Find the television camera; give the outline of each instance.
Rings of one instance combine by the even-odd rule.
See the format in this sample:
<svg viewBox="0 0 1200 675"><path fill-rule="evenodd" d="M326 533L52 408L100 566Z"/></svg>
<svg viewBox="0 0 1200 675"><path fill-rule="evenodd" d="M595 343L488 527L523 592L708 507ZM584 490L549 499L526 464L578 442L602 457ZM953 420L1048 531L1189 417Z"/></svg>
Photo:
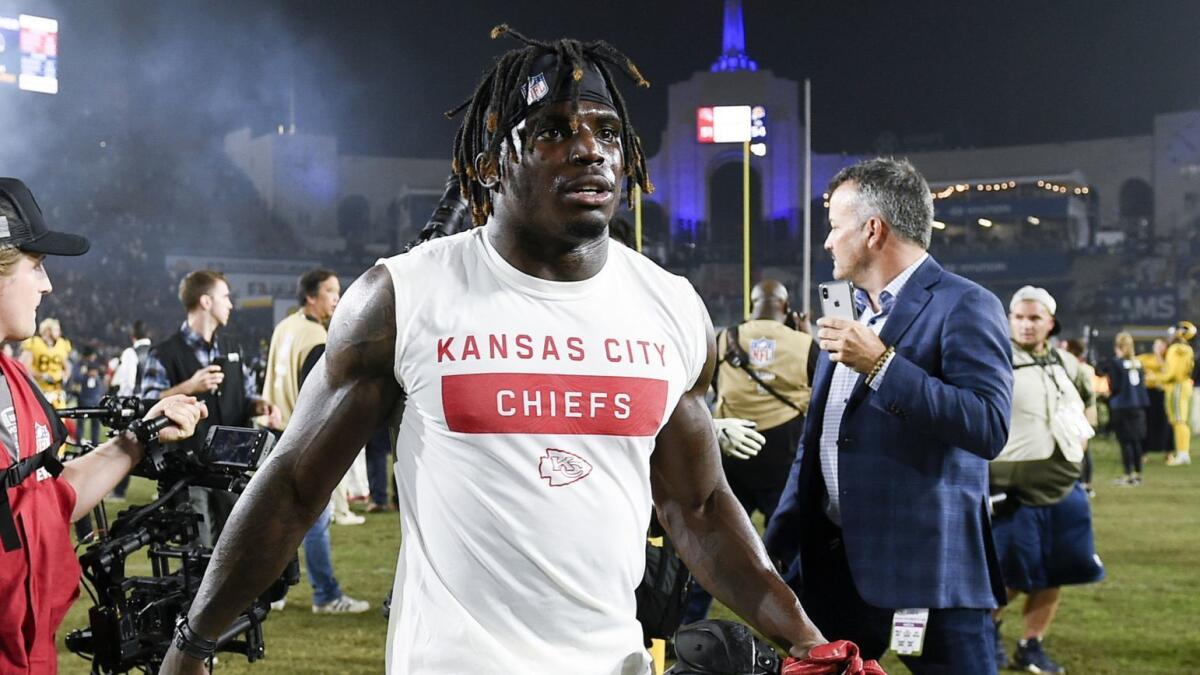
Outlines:
<svg viewBox="0 0 1200 675"><path fill-rule="evenodd" d="M70 631L65 640L67 648L92 662L92 673L122 673L136 668L155 674L172 643L177 618L187 613L208 565L213 550L199 543L199 524L202 517L192 506L188 494L193 487L225 490L239 495L245 488L261 456L268 451L274 439L267 430L220 426L210 427L202 447L195 451L178 444L158 444L157 432L170 423L165 417L142 422L147 405L136 397L105 397L97 407L59 410L60 417L97 420L112 429L114 435L129 430L139 438L147 452L131 473L157 482L157 498L148 504L126 508L109 524L102 504L95 509L96 535L80 558L85 584L93 600L88 627ZM294 560L271 588L250 605L218 640L218 651L244 654L251 663L265 655L261 623L269 612L269 602L283 598L287 587L299 581L299 563ZM152 572L149 576L127 574L126 566L131 556L145 548Z"/></svg>

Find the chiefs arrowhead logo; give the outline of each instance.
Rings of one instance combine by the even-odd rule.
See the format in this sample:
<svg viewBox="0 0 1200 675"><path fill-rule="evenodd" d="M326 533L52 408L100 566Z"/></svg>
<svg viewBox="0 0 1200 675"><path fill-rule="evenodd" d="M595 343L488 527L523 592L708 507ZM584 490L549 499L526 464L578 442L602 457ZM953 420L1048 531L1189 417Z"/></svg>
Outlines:
<svg viewBox="0 0 1200 675"><path fill-rule="evenodd" d="M593 467L588 461L577 455L563 450L548 448L545 455L540 459L539 468L540 477L549 481L549 485L555 487L568 485L584 478L591 473Z"/></svg>

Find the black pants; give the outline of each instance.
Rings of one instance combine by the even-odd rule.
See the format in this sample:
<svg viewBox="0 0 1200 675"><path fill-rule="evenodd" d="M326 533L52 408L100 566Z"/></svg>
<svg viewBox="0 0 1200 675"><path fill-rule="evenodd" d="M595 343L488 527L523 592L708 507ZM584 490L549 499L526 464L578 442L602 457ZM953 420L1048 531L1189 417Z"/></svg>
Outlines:
<svg viewBox="0 0 1200 675"><path fill-rule="evenodd" d="M1147 416L1144 408L1119 408L1110 410L1110 425L1114 431L1120 443L1124 470L1126 474L1142 472L1143 441L1146 436L1147 425L1146 420Z"/></svg>
<svg viewBox="0 0 1200 675"><path fill-rule="evenodd" d="M1174 448L1174 439L1171 427L1166 415L1165 392L1159 389L1148 389L1149 405L1146 409L1146 436L1143 446L1145 452L1172 452Z"/></svg>
<svg viewBox="0 0 1200 675"><path fill-rule="evenodd" d="M756 510L762 513L765 521L769 520L777 506L787 481L803 429L805 419L803 415L798 416L780 425L761 432L766 439L763 448L755 457L745 460L724 457L722 461L724 472L731 489L735 496L749 515Z"/></svg>

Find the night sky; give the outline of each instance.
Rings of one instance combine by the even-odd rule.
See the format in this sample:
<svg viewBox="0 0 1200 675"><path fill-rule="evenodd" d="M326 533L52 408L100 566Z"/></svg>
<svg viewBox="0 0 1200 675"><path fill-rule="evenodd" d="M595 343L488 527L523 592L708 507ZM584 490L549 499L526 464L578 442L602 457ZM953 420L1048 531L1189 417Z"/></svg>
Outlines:
<svg viewBox="0 0 1200 675"><path fill-rule="evenodd" d="M985 146L1148 133L1154 113L1200 107L1200 2L770 2L745 0L747 52L763 67L789 79L812 78L814 90L814 147L823 152L870 150L882 132L890 132L901 139L938 134L946 146ZM337 56L338 66L361 75L337 107L340 116L363 123L354 131L342 126L339 134L347 146L366 152L377 147L386 154L433 156L443 153L441 140L405 131L407 119L419 125L468 93L483 65L508 44L489 41L486 31L503 20L533 37L565 35L606 39L629 54L658 88L631 95L633 109L650 151L655 153L665 121L666 86L709 66L720 52L722 1L702 0L697 2L509 3L393 3L404 8L381 14L376 3L304 3L309 9L291 19L296 31Z"/></svg>
<svg viewBox="0 0 1200 675"><path fill-rule="evenodd" d="M43 11L60 19L62 92L54 106L61 122L85 107L95 118L97 135L118 122L129 130L177 128L179 135L221 133L247 124L260 133L285 120L293 92L299 130L338 136L345 153L429 157L447 156L453 125L439 115L469 94L490 59L516 43L488 39L489 28L503 21L534 37L604 38L629 54L655 86L645 92L623 87L650 154L657 152L666 113L666 86L709 67L720 51L723 2L715 0L684 2L618 1L583 3L521 2L401 2L113 0L89 3L0 0L0 10ZM814 148L820 152L870 152L885 134L899 150L1018 144L1149 133L1155 113L1200 108L1200 2L1174 1L1135 3L1110 1L982 2L772 2L745 0L747 52L764 68L789 79L812 78L814 93ZM14 99L5 91L0 106Z"/></svg>

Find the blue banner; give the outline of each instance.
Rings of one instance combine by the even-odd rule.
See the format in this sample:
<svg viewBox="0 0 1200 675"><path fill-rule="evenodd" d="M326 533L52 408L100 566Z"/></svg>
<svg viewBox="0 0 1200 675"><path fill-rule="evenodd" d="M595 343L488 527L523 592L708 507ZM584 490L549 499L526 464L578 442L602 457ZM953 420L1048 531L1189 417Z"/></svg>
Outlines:
<svg viewBox="0 0 1200 675"><path fill-rule="evenodd" d="M1149 289L1134 289L1109 292L1106 296L1105 318L1112 324L1166 324L1175 322L1179 316L1178 292L1173 288L1151 288Z"/></svg>
<svg viewBox="0 0 1200 675"><path fill-rule="evenodd" d="M944 268L949 271L979 282L990 281L1001 281L1027 283L1035 280L1056 279L1067 279L1070 274L1070 259L1065 255L1057 253L1027 253L1018 255L975 256L969 257L939 259Z"/></svg>
<svg viewBox="0 0 1200 675"><path fill-rule="evenodd" d="M1065 196L1054 198L990 198L973 196L969 199L955 199L939 200L935 202L935 218L948 222L961 222L981 218L1005 221L1017 221L1029 216L1057 218L1066 218L1069 200Z"/></svg>

